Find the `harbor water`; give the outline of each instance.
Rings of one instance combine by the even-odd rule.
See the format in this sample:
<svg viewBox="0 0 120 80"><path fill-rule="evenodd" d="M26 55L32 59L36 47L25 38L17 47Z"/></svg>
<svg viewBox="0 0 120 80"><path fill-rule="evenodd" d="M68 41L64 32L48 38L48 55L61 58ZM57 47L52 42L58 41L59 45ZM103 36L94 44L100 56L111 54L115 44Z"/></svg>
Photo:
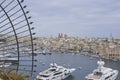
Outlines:
<svg viewBox="0 0 120 80"><path fill-rule="evenodd" d="M35 77L36 76L40 73L39 72L43 71L49 68L50 63L54 63L53 62L57 63L57 64L65 67L76 68L76 70L66 79L64 80L85 80L85 76L91 73L92 73L93 70L97 68L97 61L100 59L97 57L92 57L83 55L79 53L80 54L68 53L55 53L55 52L50 55L47 54L47 55L38 54L36 58L37 59L36 66L37 64L36 71L33 76ZM102 60L105 61L105 67L107 67L118 70L120 71L120 61L115 61L104 59ZM120 74L119 72L117 79L118 80L120 80ZM34 80L34 78L29 79L32 80Z"/></svg>

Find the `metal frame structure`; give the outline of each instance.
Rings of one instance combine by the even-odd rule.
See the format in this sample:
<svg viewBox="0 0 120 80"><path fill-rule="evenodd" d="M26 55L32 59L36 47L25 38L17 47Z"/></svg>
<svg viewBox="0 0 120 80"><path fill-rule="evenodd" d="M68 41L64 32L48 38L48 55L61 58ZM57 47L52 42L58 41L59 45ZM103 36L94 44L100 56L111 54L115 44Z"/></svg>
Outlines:
<svg viewBox="0 0 120 80"><path fill-rule="evenodd" d="M33 39L34 41L33 35L36 33L32 33L33 27L30 27L30 25L34 22L29 22L31 17L27 17L27 16L29 12L30 11L25 11L26 5L22 6L24 1L25 0L1 0L0 3L0 55L4 55L11 54L11 59L7 60L5 58L9 57L8 56L4 56L0 57L0 62L4 62L5 63L11 61L13 61L14 64L14 60L12 60L12 58L17 58L17 72L19 72L24 71L21 73L28 71L28 73L33 72L34 72L34 66L35 68L34 61L35 61L34 56L35 56L34 52L35 48L34 50L34 44L35 46ZM3 60L2 60L3 58L5 59ZM22 69L21 67L22 65ZM6 67L5 69L7 69ZM31 68L28 68L29 67Z"/></svg>

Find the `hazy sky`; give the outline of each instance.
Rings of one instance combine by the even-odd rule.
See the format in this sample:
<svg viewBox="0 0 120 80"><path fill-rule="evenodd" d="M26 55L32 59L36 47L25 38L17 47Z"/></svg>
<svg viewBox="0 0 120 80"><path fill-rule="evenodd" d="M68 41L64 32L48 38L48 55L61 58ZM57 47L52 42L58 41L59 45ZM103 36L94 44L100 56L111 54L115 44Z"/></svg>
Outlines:
<svg viewBox="0 0 120 80"><path fill-rule="evenodd" d="M36 34L40 36L45 36L56 35L59 33L65 33L74 36L85 36L106 37L110 37L111 32L112 33L114 37L119 37L120 39L120 0L25 0L25 2L24 4L28 5L27 10L30 10L30 14L34 23L35 24L31 26L33 26L37 29L35 29Z"/></svg>

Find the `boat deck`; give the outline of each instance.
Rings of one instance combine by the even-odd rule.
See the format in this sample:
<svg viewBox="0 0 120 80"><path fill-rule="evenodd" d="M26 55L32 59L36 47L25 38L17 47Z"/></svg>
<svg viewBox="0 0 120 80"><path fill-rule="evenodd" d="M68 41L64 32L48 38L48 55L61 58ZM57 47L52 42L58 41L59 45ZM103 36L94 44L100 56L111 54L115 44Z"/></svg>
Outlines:
<svg viewBox="0 0 120 80"><path fill-rule="evenodd" d="M99 80L100 79L100 75L89 75L88 74L87 79L92 79Z"/></svg>

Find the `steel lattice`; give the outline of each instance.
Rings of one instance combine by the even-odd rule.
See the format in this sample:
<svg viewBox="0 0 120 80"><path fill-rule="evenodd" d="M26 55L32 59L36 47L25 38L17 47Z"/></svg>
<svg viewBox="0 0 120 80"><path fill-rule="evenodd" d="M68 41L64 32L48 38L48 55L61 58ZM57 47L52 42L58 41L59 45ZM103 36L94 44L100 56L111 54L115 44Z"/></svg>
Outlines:
<svg viewBox="0 0 120 80"><path fill-rule="evenodd" d="M27 73L32 73L34 70L34 59L35 53L34 55L34 50L33 35L36 33L32 33L33 27L30 27L30 25L34 22L30 22L30 18L32 17L27 17L29 12L30 11L25 11L26 5L22 6L23 4L23 0L19 1L20 0L0 0L0 68L5 70L16 67L16 71L18 72ZM13 64L8 67L5 66L11 63Z"/></svg>

